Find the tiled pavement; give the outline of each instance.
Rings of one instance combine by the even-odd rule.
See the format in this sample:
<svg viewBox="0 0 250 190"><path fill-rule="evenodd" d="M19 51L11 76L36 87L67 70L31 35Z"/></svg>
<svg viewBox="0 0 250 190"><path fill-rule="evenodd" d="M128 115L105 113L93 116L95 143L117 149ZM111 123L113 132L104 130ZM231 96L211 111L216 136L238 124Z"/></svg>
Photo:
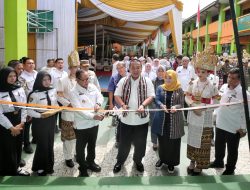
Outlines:
<svg viewBox="0 0 250 190"><path fill-rule="evenodd" d="M153 151L151 142L150 141L150 132L148 135L148 141L147 145L146 154L143 161L145 169L144 173L137 172L133 164L132 156L133 152L133 148L132 147L128 158L124 166L121 171L117 174L112 174L113 167L116 162L117 149L114 147L115 139L114 137L115 129L109 125L112 123L110 118L106 118L100 125L96 150L96 162L102 167L102 171L99 173L92 173L89 171L90 176L94 177L97 176L101 176L105 177L110 176L161 176L166 175L187 176L186 168L188 166L189 162L186 156L186 140L187 134L182 138L181 149L181 162L179 166L175 168L174 174L168 174L166 167L161 170L156 170L154 166L158 159L157 152ZM60 139L60 133L56 137L54 147L55 159L54 172L53 176L78 176L78 167L75 163L75 167L71 169L66 166L64 161L62 147L62 143ZM247 136L240 140L239 152L239 156L235 173L238 174L250 174L250 156ZM25 158L27 165L23 168L31 173L31 168L32 164L33 154L29 155L23 153L23 158ZM208 169L203 171L202 175L220 175L223 171L223 169ZM215 159L214 158L214 148L212 148L211 155L211 160ZM35 148L35 145L32 146Z"/></svg>

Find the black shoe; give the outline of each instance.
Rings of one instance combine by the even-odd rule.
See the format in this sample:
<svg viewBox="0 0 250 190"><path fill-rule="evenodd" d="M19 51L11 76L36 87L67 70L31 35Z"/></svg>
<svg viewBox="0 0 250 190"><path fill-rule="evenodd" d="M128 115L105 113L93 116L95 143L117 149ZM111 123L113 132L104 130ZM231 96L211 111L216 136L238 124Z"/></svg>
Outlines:
<svg viewBox="0 0 250 190"><path fill-rule="evenodd" d="M174 166L168 166L168 173L173 174L174 172Z"/></svg>
<svg viewBox="0 0 250 190"><path fill-rule="evenodd" d="M214 161L215 162L210 163L209 167L212 168L224 168L224 163L218 163Z"/></svg>
<svg viewBox="0 0 250 190"><path fill-rule="evenodd" d="M28 154L32 154L33 152L33 147L32 149L31 145L27 145L29 146L24 146L23 148L24 152Z"/></svg>
<svg viewBox="0 0 250 190"><path fill-rule="evenodd" d="M192 169L188 167L187 168L187 173L190 175L192 175L194 169Z"/></svg>
<svg viewBox="0 0 250 190"><path fill-rule="evenodd" d="M144 167L142 163L140 162L141 163L136 163L136 167L137 171L142 172L144 172Z"/></svg>
<svg viewBox="0 0 250 190"><path fill-rule="evenodd" d="M26 164L25 160L21 159L19 165L19 167L24 167Z"/></svg>
<svg viewBox="0 0 250 190"><path fill-rule="evenodd" d="M47 174L53 174L54 172L53 168L52 170L47 171Z"/></svg>
<svg viewBox="0 0 250 190"><path fill-rule="evenodd" d="M46 176L48 174L44 171L40 172L37 172L37 175L40 176Z"/></svg>
<svg viewBox="0 0 250 190"><path fill-rule="evenodd" d="M87 165L87 169L89 169L94 172L100 172L101 171L101 167L94 162L92 163Z"/></svg>
<svg viewBox="0 0 250 190"><path fill-rule="evenodd" d="M234 175L235 174L233 170L227 170L227 169L221 174L224 175Z"/></svg>
<svg viewBox="0 0 250 190"><path fill-rule="evenodd" d="M116 163L113 169L113 173L117 173L120 172L121 168L122 168L122 164L118 163Z"/></svg>
<svg viewBox="0 0 250 190"><path fill-rule="evenodd" d="M159 159L155 165L155 168L159 170L163 167L164 163L160 160Z"/></svg>
<svg viewBox="0 0 250 190"><path fill-rule="evenodd" d="M24 170L20 169L17 171L17 175L20 176L30 176L30 173Z"/></svg>
<svg viewBox="0 0 250 190"><path fill-rule="evenodd" d="M66 166L70 167L68 168L73 168L74 166L74 161L73 163L72 159L68 159L70 160L65 160Z"/></svg>
<svg viewBox="0 0 250 190"><path fill-rule="evenodd" d="M78 177L89 177L89 175L87 171L88 170L83 170L85 171L80 171Z"/></svg>

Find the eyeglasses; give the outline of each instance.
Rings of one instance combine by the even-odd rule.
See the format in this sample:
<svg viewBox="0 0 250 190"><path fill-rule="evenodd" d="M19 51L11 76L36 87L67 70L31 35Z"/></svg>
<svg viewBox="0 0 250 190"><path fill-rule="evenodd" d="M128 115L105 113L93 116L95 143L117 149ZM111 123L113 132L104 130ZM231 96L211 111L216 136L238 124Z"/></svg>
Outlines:
<svg viewBox="0 0 250 190"><path fill-rule="evenodd" d="M76 78L79 80L85 82L89 81L89 78L85 79Z"/></svg>

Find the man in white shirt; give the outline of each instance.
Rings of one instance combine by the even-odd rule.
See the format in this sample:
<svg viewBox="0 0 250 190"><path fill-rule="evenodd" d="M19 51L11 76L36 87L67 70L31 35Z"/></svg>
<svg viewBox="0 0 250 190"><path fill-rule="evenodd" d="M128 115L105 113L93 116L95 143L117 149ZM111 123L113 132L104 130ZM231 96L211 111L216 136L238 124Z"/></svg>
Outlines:
<svg viewBox="0 0 250 190"><path fill-rule="evenodd" d="M233 175L237 161L238 157L238 152L239 142L240 138L244 136L246 132L246 122L243 108L241 104L237 104L230 106L222 106L217 109L216 124L215 152L215 158L214 162L210 164L210 167L215 168L224 168L224 162L226 143L227 145L227 152L228 152L226 168L222 175ZM234 68L229 71L228 76L228 83L223 85L220 90L221 99L220 103L226 103L241 102L243 101L242 92L242 88L240 82L240 73L238 68ZM247 91L248 101L250 98L249 94Z"/></svg>
<svg viewBox="0 0 250 190"><path fill-rule="evenodd" d="M148 130L149 114L145 109L152 101L155 96L154 87L150 79L145 77L141 76L142 66L140 62L136 60L132 60L130 64L130 68L129 68L131 75L128 76L121 79L117 85L115 93L115 101L120 105L122 109L126 110L130 109L136 112L126 112L126 111L122 113L120 131L120 140L118 149L117 162L114 167L113 172L116 173L120 171L122 166L126 160L129 153L132 141L134 145L134 154L133 159L136 165L137 170L140 172L144 172L144 167L141 161L145 155L146 146L146 142Z"/></svg>
<svg viewBox="0 0 250 190"><path fill-rule="evenodd" d="M60 79L59 79L57 87L58 102L62 105L67 107L72 107L69 95L71 90L75 87L76 83L76 72L80 65L79 56L77 51L72 51L70 55L69 54L68 63L69 75ZM65 160L66 166L72 168L74 167L74 163L72 159L75 148L75 135L73 127L74 118L74 114L73 112L63 111L61 114L60 129L61 127L61 139L63 142L63 152Z"/></svg>
<svg viewBox="0 0 250 190"><path fill-rule="evenodd" d="M185 92L187 91L190 81L194 80L196 78L194 70L189 68L188 66L189 62L189 58L185 56L185 57L182 58L182 66L178 66L176 70L179 81L180 81L182 90Z"/></svg>
<svg viewBox="0 0 250 190"><path fill-rule="evenodd" d="M95 172L101 172L101 167L95 163L95 152L96 142L98 131L99 121L102 121L104 117L103 114L99 113L98 112L104 99L99 90L94 85L89 83L89 76L88 72L79 69L76 73L76 78L77 84L73 89L70 94L70 99L72 107L78 108L82 108L93 109L93 111L89 110L79 111L74 112L74 126L76 138L76 155L80 173L79 176L84 177L88 177L87 168ZM85 160L85 150L87 144L87 156Z"/></svg>
<svg viewBox="0 0 250 190"><path fill-rule="evenodd" d="M89 83L94 84L101 93L101 89L99 83L99 82L96 75L94 71L89 70L90 64L89 65L89 60L81 60L80 63L80 68L83 70L88 72L89 76Z"/></svg>
<svg viewBox="0 0 250 190"><path fill-rule="evenodd" d="M50 75L55 68L54 65L54 59L48 59L47 61L47 65L44 67L40 69L43 71L45 71L49 73Z"/></svg>
<svg viewBox="0 0 250 190"><path fill-rule="evenodd" d="M23 71L19 77L19 80L25 91L26 96L28 97L29 93L33 90L33 86L37 75L37 71L33 70L35 69L35 64L33 59L29 58L24 58L23 61ZM30 132L31 118L29 117L27 117L27 121L25 122L24 133L24 145L23 149L26 153L30 154L33 153L33 150L30 143L29 132Z"/></svg>
<svg viewBox="0 0 250 190"><path fill-rule="evenodd" d="M64 60L61 58L57 58L55 62L55 69L51 71L52 83L51 81L53 88L56 88L59 80L61 78L68 76L67 72L63 70L64 66Z"/></svg>
<svg viewBox="0 0 250 190"><path fill-rule="evenodd" d="M116 66L119 61L119 55L117 54L113 54L112 59L112 66L113 64L112 69L112 76L113 76L118 73L117 68L116 67L118 66Z"/></svg>

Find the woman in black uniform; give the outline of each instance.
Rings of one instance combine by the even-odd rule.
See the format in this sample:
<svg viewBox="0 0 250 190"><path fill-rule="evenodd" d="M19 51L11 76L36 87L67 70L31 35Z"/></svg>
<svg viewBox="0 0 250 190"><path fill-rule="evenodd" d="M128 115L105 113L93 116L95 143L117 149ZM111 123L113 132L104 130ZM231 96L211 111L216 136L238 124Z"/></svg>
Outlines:
<svg viewBox="0 0 250 190"><path fill-rule="evenodd" d="M56 119L54 115L47 114L45 110L38 110L28 109L28 115L32 117L32 121L33 135L37 141L37 145L33 160L32 171L37 172L39 176L44 176L48 174L52 174L54 172L53 168L54 164L54 149L53 151L54 143L54 130L56 123ZM50 105L57 105L57 98L56 89L51 88L51 77L49 73L45 71L40 71L38 74L33 87L33 91L29 94L28 98L28 102L33 104Z"/></svg>
<svg viewBox="0 0 250 190"><path fill-rule="evenodd" d="M21 109L12 105L4 104L0 104L0 176L5 176L7 175L12 176L21 175L25 176L29 176L30 174L18 168L21 159L22 145L22 134L24 123L26 120L27 113L25 109ZM10 102L19 102L26 103L26 96L24 90L21 86L17 84L17 74L14 69L10 67L7 67L0 70L0 100Z"/></svg>

